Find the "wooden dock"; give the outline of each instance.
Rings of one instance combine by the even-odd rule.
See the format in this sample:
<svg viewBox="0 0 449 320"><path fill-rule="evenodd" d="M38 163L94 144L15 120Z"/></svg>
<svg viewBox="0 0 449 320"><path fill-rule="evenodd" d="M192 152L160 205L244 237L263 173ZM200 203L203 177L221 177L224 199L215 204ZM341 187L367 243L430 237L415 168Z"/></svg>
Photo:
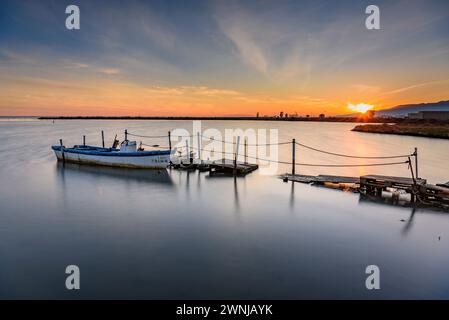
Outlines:
<svg viewBox="0 0 449 320"><path fill-rule="evenodd" d="M449 187L444 187L440 185L435 185L425 184L419 186L419 194L418 196L421 203L433 206L437 206L444 209L449 209Z"/></svg>
<svg viewBox="0 0 449 320"><path fill-rule="evenodd" d="M210 176L244 176L258 169L258 164L253 164L241 162L236 162L228 160L220 160L209 163L209 172Z"/></svg>
<svg viewBox="0 0 449 320"><path fill-rule="evenodd" d="M316 176L308 175L301 175L297 174L293 175L289 174L287 174L282 177L287 180L290 181L305 183L311 183L322 184L326 182L331 183L348 183L359 184L360 182L360 178L356 177L341 176L327 175L320 175Z"/></svg>
<svg viewBox="0 0 449 320"><path fill-rule="evenodd" d="M360 179L357 177L326 175L310 176L312 175L295 175L287 174L283 176L283 181L289 181L305 183L321 186L334 189L338 189L346 191L358 192Z"/></svg>
<svg viewBox="0 0 449 320"><path fill-rule="evenodd" d="M383 197L383 192L391 192L388 190L399 190L391 193L393 198L397 195L401 194L398 192L403 192L407 193L411 195L411 202L415 202L419 199L417 197L419 193L419 186L425 185L427 181L424 179L415 179L403 177L388 176L378 175L367 175L360 177L360 187L361 191L368 195L379 197Z"/></svg>
<svg viewBox="0 0 449 320"><path fill-rule="evenodd" d="M287 174L282 176L283 180L323 186L336 189L347 190L360 193L372 199L382 199L387 200L393 203L404 202L416 203L422 205L445 209L449 209L449 188L444 184L433 185L427 183L426 179L389 176L377 175L367 175L359 177L336 176L330 175L320 175L316 176L308 175L296 175Z"/></svg>
<svg viewBox="0 0 449 320"><path fill-rule="evenodd" d="M193 171L197 170L201 172L209 172L210 176L244 176L258 169L258 164L253 164L241 162L234 163L234 161L227 159L218 160L214 161L204 161L199 162L196 158L192 163L184 163L180 162L172 165L172 168L180 170L189 171Z"/></svg>

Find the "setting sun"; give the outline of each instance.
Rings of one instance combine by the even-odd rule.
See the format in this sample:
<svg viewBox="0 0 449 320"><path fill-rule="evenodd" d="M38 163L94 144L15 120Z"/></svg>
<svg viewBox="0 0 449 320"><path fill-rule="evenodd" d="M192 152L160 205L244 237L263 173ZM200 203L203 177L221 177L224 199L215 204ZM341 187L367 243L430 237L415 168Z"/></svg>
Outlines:
<svg viewBox="0 0 449 320"><path fill-rule="evenodd" d="M356 104L356 105L349 103L348 106L349 109L353 111L355 111L361 113L365 113L369 110L373 109L374 107L375 106L363 103Z"/></svg>

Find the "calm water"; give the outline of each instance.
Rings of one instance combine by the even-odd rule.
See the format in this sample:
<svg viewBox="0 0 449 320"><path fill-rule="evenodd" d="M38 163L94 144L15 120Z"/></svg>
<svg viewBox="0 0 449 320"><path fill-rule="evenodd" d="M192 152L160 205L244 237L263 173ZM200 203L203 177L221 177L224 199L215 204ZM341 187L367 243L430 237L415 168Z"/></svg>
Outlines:
<svg viewBox="0 0 449 320"><path fill-rule="evenodd" d="M191 129L192 123L180 121L68 121L8 120L0 119L0 298L193 298L281 298L288 299L311 298L449 298L449 213L389 206L360 200L358 195L300 184L284 183L274 175L266 176L257 171L244 178L209 178L207 173L137 171L68 165L58 166L49 147L62 137L66 145L79 144L84 133L89 144L100 144L100 130L105 130L108 143L125 129L149 135L159 135L175 128ZM449 141L422 138L356 133L350 131L354 124L331 123L203 122L203 127L228 128L278 128L281 142L294 138L306 144L338 152L362 155L377 155L410 153L416 145L420 152L420 175L432 182L449 181ZM300 172L308 174L323 173L353 175L376 173L409 176L407 166L376 168L299 168ZM81 268L81 290L76 292L65 290L65 266L75 264ZM372 263L381 268L381 290L373 292L365 289L365 267ZM298 162L361 163L327 156L298 148ZM281 160L290 161L290 145L280 148ZM278 172L282 173L290 169L280 166Z"/></svg>

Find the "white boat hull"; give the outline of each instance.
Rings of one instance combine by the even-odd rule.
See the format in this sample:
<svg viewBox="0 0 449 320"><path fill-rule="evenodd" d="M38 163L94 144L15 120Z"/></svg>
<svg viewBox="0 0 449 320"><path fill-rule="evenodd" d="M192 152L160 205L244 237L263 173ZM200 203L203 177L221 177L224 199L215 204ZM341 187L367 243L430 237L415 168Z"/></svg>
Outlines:
<svg viewBox="0 0 449 320"><path fill-rule="evenodd" d="M65 149L63 157L63 151L54 149L55 155L59 161L65 161L74 163L120 167L133 168L156 169L168 168L170 161L170 153L163 154L145 155L140 156L135 154L128 156L119 152L112 152L107 155L103 155L85 154L77 152L70 152L70 149Z"/></svg>

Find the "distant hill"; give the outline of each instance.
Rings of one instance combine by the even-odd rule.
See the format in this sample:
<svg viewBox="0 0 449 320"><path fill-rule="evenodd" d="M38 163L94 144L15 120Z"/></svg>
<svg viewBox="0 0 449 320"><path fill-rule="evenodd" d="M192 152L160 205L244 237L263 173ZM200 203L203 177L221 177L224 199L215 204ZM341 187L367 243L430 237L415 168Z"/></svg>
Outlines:
<svg viewBox="0 0 449 320"><path fill-rule="evenodd" d="M432 103L411 104L405 105L401 105L393 107L389 109L380 110L376 111L376 115L382 117L405 117L407 114L422 111L449 111L449 100L443 101Z"/></svg>

